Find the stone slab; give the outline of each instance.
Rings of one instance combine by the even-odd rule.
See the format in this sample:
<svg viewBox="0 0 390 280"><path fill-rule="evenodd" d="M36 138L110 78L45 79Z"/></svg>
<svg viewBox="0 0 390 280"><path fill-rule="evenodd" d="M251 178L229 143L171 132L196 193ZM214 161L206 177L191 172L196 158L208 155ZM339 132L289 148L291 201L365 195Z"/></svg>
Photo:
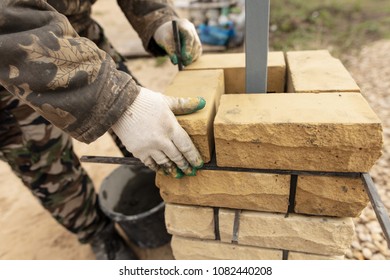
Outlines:
<svg viewBox="0 0 390 280"><path fill-rule="evenodd" d="M239 172L204 170L198 170L196 177L185 177L179 180L158 173L156 179L156 184L160 189L161 195L165 202L181 204L222 207L244 209L273 212L287 212L289 200L290 184L290 176L286 175L270 174L246 172Z"/></svg>
<svg viewBox="0 0 390 280"><path fill-rule="evenodd" d="M218 241L189 238L178 236L173 236L172 239L171 246L174 257L177 260L283 260L283 255L282 250L274 249L269 249L257 247L234 244L225 243ZM316 254L312 254L290 251L288 253L288 260L339 260L344 259L344 256L325 256Z"/></svg>
<svg viewBox="0 0 390 280"><path fill-rule="evenodd" d="M217 241L196 239L192 238L187 238L179 236L172 236L171 246L174 257L177 260L282 260L282 250L261 248L249 246L245 246L234 244L224 243Z"/></svg>
<svg viewBox="0 0 390 280"><path fill-rule="evenodd" d="M176 204L165 204L165 221L168 232L175 232L177 227L181 227L179 235L183 236L196 237L202 239L214 239L215 236L214 231L214 223L213 208L207 207L191 206L184 206ZM196 235L194 236L193 228L196 228ZM190 224L190 226L186 226L186 224ZM195 213L195 214L192 218L191 216ZM187 220L182 220L184 218Z"/></svg>
<svg viewBox="0 0 390 280"><path fill-rule="evenodd" d="M330 218L292 214L287 217L283 214L267 213L248 211L241 211L240 218L238 236L238 244L265 248L287 250L332 256L343 255L350 246L354 233L354 225L351 218ZM171 204L167 204L165 212L166 225L169 233L185 237L209 239L204 236L212 236L211 239L215 239L215 234L214 223L210 223L210 216L213 216L212 208L206 207L210 209L207 214L198 207ZM235 211L230 209L219 209L219 229L221 241L229 244L233 239L233 227ZM207 222L199 224L193 222L193 220L200 221L203 219Z"/></svg>
<svg viewBox="0 0 390 280"><path fill-rule="evenodd" d="M228 53L224 54L207 54L203 55L191 65L187 66L185 70L219 69L223 69L225 76L225 93L245 93L245 53ZM269 52L268 59L268 72L267 91L275 93L285 92L285 87L286 65L283 52Z"/></svg>
<svg viewBox="0 0 390 280"><path fill-rule="evenodd" d="M287 218L284 214L265 213L249 211L243 211L240 220L240 227L238 235L238 240L239 244L296 251L325 255L344 255L346 251L350 246L354 235L354 226L351 218L331 218L290 214ZM220 213L220 230L225 234L221 234L221 240L227 242L232 241L232 232L234 217L234 210L222 210Z"/></svg>
<svg viewBox="0 0 390 280"><path fill-rule="evenodd" d="M360 89L350 74L340 61L332 56L327 50L317 50L313 51L291 51L286 53L287 73L287 92L298 93L303 93L334 92L360 92Z"/></svg>
<svg viewBox="0 0 390 280"><path fill-rule="evenodd" d="M308 214L324 216L351 217L358 217L370 201L366 192L361 178L332 177L328 176L298 176L295 204L295 208L294 209L296 213Z"/></svg>
<svg viewBox="0 0 390 280"><path fill-rule="evenodd" d="M380 155L383 142L381 122L360 93L323 93L315 94L311 93L303 94L287 93L283 94L231 94L222 96L220 106L214 122L214 133L218 166L266 169L278 169L320 171L356 172L368 172Z"/></svg>
<svg viewBox="0 0 390 280"><path fill-rule="evenodd" d="M201 154L205 162L209 162L214 149L213 132L213 122L219 102L220 97L224 92L223 70L203 70L201 71L188 72L184 71L179 72L165 92L166 95L178 97L193 97L202 96L206 101L206 106L201 110L192 114L187 115L177 116L178 121L183 128L187 131L195 145Z"/></svg>

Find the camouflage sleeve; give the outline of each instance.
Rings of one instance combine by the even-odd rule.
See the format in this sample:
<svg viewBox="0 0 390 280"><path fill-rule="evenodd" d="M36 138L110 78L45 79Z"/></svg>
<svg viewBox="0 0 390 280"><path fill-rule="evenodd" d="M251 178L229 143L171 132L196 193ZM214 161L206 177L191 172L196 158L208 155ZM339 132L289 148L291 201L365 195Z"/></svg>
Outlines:
<svg viewBox="0 0 390 280"><path fill-rule="evenodd" d="M157 45L153 38L153 36L157 28L164 23L178 18L178 17L173 8L171 0L117 0L119 5L127 18L140 37L146 50L157 56L166 54L164 50Z"/></svg>
<svg viewBox="0 0 390 280"><path fill-rule="evenodd" d="M133 79L127 74L115 69L115 64L109 56L88 39L79 37L66 18L55 10L44 0L0 0L0 82L7 90L16 95L52 123L80 141L90 143L102 135L111 127L134 100L139 91Z"/></svg>

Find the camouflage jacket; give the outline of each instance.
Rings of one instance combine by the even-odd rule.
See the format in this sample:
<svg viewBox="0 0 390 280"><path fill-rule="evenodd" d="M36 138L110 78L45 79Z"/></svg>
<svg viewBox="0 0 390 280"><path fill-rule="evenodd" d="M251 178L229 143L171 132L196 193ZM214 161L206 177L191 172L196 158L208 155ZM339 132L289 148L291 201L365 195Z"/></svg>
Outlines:
<svg viewBox="0 0 390 280"><path fill-rule="evenodd" d="M112 126L135 99L139 91L133 79L126 73L116 70L115 64L109 55L102 51L91 41L78 35L64 15L69 16L78 13L90 12L91 4L97 0L0 0L0 84L24 101L52 123L80 141L89 143L95 140L103 134ZM177 17L169 4L169 0L117 0L126 16L140 36L146 49L155 54L159 54L163 51L157 46L152 37L158 25Z"/></svg>

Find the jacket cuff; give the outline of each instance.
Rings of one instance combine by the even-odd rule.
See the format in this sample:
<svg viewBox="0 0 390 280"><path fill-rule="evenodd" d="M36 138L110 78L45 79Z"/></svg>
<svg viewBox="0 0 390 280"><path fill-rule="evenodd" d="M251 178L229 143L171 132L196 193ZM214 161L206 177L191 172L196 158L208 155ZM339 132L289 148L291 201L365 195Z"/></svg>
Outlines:
<svg viewBox="0 0 390 280"><path fill-rule="evenodd" d="M105 82L104 86L101 90L101 94L97 96L96 104L92 109L90 113L90 117L84 121L76 128L69 127L71 136L80 141L88 144L94 141L108 131L119 119L122 115L130 106L138 95L140 90L131 76L124 72L113 69L107 76L100 78Z"/></svg>

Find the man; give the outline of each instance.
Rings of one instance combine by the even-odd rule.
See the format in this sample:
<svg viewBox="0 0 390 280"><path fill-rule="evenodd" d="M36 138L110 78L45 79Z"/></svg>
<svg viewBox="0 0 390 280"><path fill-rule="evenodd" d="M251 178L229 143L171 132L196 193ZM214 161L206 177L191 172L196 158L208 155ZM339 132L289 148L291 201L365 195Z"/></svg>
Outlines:
<svg viewBox="0 0 390 280"><path fill-rule="evenodd" d="M204 107L205 103L201 98L184 99L170 98L142 87L128 74L123 71L123 58L116 52L105 38L102 29L90 18L91 6L96 0L1 0L0 5L0 83L4 88L0 94L0 157L9 163L13 170L58 222L77 235L81 243L91 243L98 258L106 259L137 258L126 247L115 231L113 223L99 209L96 195L90 179L81 167L74 153L69 135L82 142L91 143L111 128L128 150L154 171L160 170L175 177L194 174L203 164L201 157L186 133L177 122L173 113L191 113ZM144 47L154 55L168 54L173 62L177 64L170 21L177 20L183 44L182 55L186 65L197 59L201 53L201 46L194 27L187 20L179 19L166 0L117 0L120 6L142 40ZM94 42L78 35L89 36ZM96 43L107 52L99 49Z"/></svg>

